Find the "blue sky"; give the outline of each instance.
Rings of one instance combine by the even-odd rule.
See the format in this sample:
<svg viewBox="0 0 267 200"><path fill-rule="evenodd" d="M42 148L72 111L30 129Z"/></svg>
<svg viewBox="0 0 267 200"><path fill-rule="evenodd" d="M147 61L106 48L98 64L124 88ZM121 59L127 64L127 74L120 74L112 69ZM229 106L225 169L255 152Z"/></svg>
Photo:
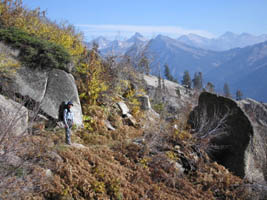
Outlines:
<svg viewBox="0 0 267 200"><path fill-rule="evenodd" d="M79 30L83 31L87 40L93 39L100 35L112 38L116 37L120 39L131 36L135 32L139 32L148 37L152 37L161 34L175 38L183 34L193 33L208 37L216 37L227 31L238 33L245 32L258 35L267 33L267 0L74 0L23 0L24 4L30 8L34 8L39 7L43 10L47 10L48 16L51 20L62 21L67 21L76 26Z"/></svg>

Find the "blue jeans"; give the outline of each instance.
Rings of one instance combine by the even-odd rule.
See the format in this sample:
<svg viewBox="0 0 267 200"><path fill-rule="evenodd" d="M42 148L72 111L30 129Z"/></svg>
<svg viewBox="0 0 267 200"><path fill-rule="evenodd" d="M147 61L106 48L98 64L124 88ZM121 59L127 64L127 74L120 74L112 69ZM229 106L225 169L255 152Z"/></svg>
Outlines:
<svg viewBox="0 0 267 200"><path fill-rule="evenodd" d="M71 144L71 135L72 121L70 120L67 121L68 127L65 128L66 139L66 143L69 144Z"/></svg>

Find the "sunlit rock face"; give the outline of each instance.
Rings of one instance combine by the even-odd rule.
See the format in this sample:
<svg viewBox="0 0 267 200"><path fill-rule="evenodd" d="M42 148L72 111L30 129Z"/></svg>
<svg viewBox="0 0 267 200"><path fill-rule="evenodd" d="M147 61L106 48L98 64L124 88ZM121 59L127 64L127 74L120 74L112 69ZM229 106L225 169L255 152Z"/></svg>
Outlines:
<svg viewBox="0 0 267 200"><path fill-rule="evenodd" d="M27 98L36 105L40 107L40 111L48 117L53 120L58 120L59 116L59 108L63 101L72 101L74 105L72 109L74 113L74 123L79 126L82 126L82 113L77 87L74 78L72 74L65 72L69 70L52 69L54 68L41 69L39 66L31 67L21 65L17 67L6 76L2 73L0 76L0 93L7 94L12 94L20 97L21 98ZM20 51L9 48L6 44L0 43L0 51L1 53L4 49L6 54L14 61L20 63L18 56Z"/></svg>
<svg viewBox="0 0 267 200"><path fill-rule="evenodd" d="M263 104L251 99L242 100L237 102L231 99L205 92L200 95L198 105L191 113L188 122L191 126L194 134L200 138L206 145L205 149L214 160L223 165L235 174L241 177L245 177L251 181L261 183L266 183L267 173L266 167L267 165L266 155L267 149L267 109Z"/></svg>

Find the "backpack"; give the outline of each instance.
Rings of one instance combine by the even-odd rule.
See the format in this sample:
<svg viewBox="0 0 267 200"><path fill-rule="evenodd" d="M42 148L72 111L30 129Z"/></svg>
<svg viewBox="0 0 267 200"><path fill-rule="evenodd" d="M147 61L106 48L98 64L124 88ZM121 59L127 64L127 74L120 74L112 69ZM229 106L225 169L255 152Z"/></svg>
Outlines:
<svg viewBox="0 0 267 200"><path fill-rule="evenodd" d="M58 121L64 121L64 111L67 107L67 102L63 101L63 103L62 101L59 107L58 116Z"/></svg>

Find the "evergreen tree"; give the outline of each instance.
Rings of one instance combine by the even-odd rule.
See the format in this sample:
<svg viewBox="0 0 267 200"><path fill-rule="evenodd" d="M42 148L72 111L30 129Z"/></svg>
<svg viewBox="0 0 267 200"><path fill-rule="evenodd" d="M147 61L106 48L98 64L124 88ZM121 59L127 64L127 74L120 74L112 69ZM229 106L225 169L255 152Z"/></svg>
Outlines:
<svg viewBox="0 0 267 200"><path fill-rule="evenodd" d="M192 83L190 75L187 69L186 71L185 69L183 77L182 84L183 85L186 87L191 89L191 83Z"/></svg>
<svg viewBox="0 0 267 200"><path fill-rule="evenodd" d="M164 66L165 70L164 73L165 71L165 76L167 80L169 80L173 78L170 72L170 70L168 64L165 64Z"/></svg>
<svg viewBox="0 0 267 200"><path fill-rule="evenodd" d="M231 98L230 90L228 85L229 84L225 83L223 88L224 96L230 98Z"/></svg>
<svg viewBox="0 0 267 200"><path fill-rule="evenodd" d="M161 73L159 69L158 80L158 87L161 91L162 87L162 82Z"/></svg>
<svg viewBox="0 0 267 200"><path fill-rule="evenodd" d="M243 92L242 94L241 90L237 90L236 93L236 100L242 100Z"/></svg>
<svg viewBox="0 0 267 200"><path fill-rule="evenodd" d="M214 85L210 82L208 82L205 88L206 88L207 91L213 93L214 91Z"/></svg>
<svg viewBox="0 0 267 200"><path fill-rule="evenodd" d="M175 82L179 82L171 75L169 67L166 63L164 66L165 70L164 73L165 71L165 76L167 80Z"/></svg>
<svg viewBox="0 0 267 200"><path fill-rule="evenodd" d="M203 87L203 81L202 72L199 72L199 89L202 89Z"/></svg>
<svg viewBox="0 0 267 200"><path fill-rule="evenodd" d="M201 90L203 87L202 73L201 72L197 72L194 74L193 85L194 89Z"/></svg>

